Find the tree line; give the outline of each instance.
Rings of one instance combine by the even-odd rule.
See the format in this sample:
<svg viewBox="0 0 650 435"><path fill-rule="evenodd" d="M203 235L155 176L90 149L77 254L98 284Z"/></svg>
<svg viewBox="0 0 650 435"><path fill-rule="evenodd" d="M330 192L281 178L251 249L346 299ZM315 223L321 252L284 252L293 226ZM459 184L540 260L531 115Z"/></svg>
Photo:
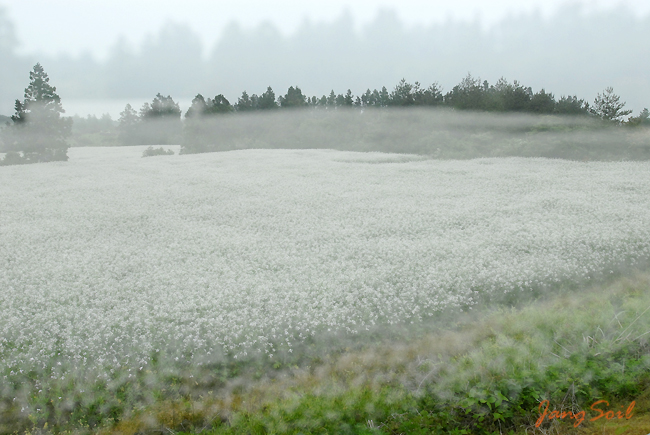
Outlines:
<svg viewBox="0 0 650 435"><path fill-rule="evenodd" d="M647 59L650 54L650 15L623 8L595 8L575 3L561 8L544 18L532 12L513 15L489 26L482 22L443 21L415 27L403 22L395 12L381 10L374 16L364 16L362 26L350 15L320 22L305 23L289 34L268 23L254 27L227 25L214 41L202 40L190 26L179 23L167 23L142 41L116 40L102 61L90 55L66 55L36 58L19 52L18 38L19 22L12 28L8 13L0 16L0 102L12 102L24 89L24 75L39 59L61 89L66 89L64 99L151 98L158 92L191 99L200 89L206 97L222 93L236 101L242 90L263 92L270 83L278 93L297 83L301 88L319 96L333 88L339 92L350 88L356 92L397 83L403 77L429 84L436 79L448 90L469 71L478 72L494 83L501 75L554 90L557 94L575 94L592 98L607 84L612 84L619 94L625 95L628 105L640 110L650 98L650 84L647 79ZM2 114L13 108L5 106L0 108Z"/></svg>
<svg viewBox="0 0 650 435"><path fill-rule="evenodd" d="M124 145L149 144L174 144L200 139L201 129L196 127L198 121L226 115L260 111L307 109L328 111L342 109L373 110L395 107L444 107L456 110L491 112L515 112L554 115L570 115L596 118L609 125L650 126L650 114L646 108L637 116L625 120L631 113L611 87L598 94L592 105L576 96L563 96L558 99L552 94L543 89L537 92L515 81L511 83L502 78L493 85L469 75L445 94L437 82L425 88L418 82L412 84L403 79L389 92L386 86L354 96L349 88L345 94L337 94L332 90L329 95L307 97L298 86L290 86L285 94L278 97L270 86L260 95L243 92L234 105L222 93L211 99L197 93L182 122L182 110L170 95L157 94L151 103L146 103L137 111L128 103L116 124L106 115L100 120L78 118L79 127L87 133L102 132L115 135L119 143ZM0 150L7 152L1 163L12 164L48 161L67 160L68 141L73 131L72 118L61 116L64 112L60 98L41 65L37 63L30 74L30 82L22 101L16 100L15 113L0 134Z"/></svg>
<svg viewBox="0 0 650 435"><path fill-rule="evenodd" d="M328 95L307 97L299 86L290 86L284 95L277 96L270 85L263 93L250 95L245 90L233 105L222 93L212 98L206 98L201 94L197 94L185 114L186 123L210 117L232 114L288 109L334 110L341 108L352 108L367 110L396 107L443 107L459 110L491 112L515 112L554 115L577 115L597 118L608 124L617 125L650 125L650 114L646 108L637 117L625 118L633 112L624 109L625 104L610 86L596 97L592 105L576 96L563 96L558 99L544 89L534 93L531 87L527 87L515 80L511 83L502 78L492 85L468 74L460 83L445 94L437 82L425 88L418 82L412 84L403 79L390 92L385 86L378 90L367 89L365 93L355 96L349 88L345 94L336 94L333 89ZM162 144L177 143L182 133L181 110L172 97L157 94L152 103L145 103L138 113L128 104L117 122L120 140L124 144Z"/></svg>

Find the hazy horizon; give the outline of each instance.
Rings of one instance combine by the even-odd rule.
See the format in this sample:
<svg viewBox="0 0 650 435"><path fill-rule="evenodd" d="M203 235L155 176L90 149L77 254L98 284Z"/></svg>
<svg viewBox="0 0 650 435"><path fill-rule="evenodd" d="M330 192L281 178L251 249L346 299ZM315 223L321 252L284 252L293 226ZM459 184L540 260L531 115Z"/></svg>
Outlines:
<svg viewBox="0 0 650 435"><path fill-rule="evenodd" d="M544 19L549 18L568 5L581 7L587 12L625 7L639 17L650 13L650 4L643 0L490 0L459 0L453 2L432 1L425 4L416 0L358 0L354 2L339 0L301 2L293 0L278 0L271 2L260 0L243 0L236 4L201 0L187 0L181 3L175 0L137 1L115 0L111 2L88 2L81 0L26 0L11 3L1 0L0 7L6 9L10 20L16 23L16 35L19 42L18 51L19 55L70 56L74 57L91 55L96 61L106 61L117 40L123 38L133 46L140 46L149 38L155 37L162 26L169 22L187 24L199 37L204 47L203 56L207 58L211 50L219 41L230 24L237 21L244 29L250 30L264 23L273 24L285 38L295 33L306 24L329 23L349 14L357 33L372 22L382 10L392 10L407 27L427 26L449 22L479 23L485 31L512 16L535 13Z"/></svg>
<svg viewBox="0 0 650 435"><path fill-rule="evenodd" d="M464 0L447 5L436 1L418 10L415 1L363 1L350 5L344 1L301 3L286 0L270 5L251 0L238 7L208 4L198 0L191 1L182 8L173 1L156 2L140 1L126 9L122 1L90 4L76 0L30 0L9 5L0 2L0 61L8 67L0 70L0 114L10 115L16 98L21 98L33 64L42 63L61 97L68 115L110 112L115 118L117 102L131 101L134 108L159 93L187 102L199 93L207 97L222 94L235 104L242 91L260 94L270 85L279 97L290 86L299 86L307 96L352 91L354 95L385 86L391 91L401 78L427 86L437 81L446 93L469 73L493 84L501 77L559 95L575 95L590 102L609 85L635 113L650 105L650 85L646 78L649 65L650 5L637 0L565 2L560 0L519 2L504 0L489 3Z"/></svg>

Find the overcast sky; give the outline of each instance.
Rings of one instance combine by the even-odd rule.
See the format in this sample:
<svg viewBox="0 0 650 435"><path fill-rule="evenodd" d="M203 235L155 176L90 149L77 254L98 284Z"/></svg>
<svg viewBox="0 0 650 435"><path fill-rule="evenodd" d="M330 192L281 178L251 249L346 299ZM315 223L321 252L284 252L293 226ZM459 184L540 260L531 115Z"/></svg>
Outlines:
<svg viewBox="0 0 650 435"><path fill-rule="evenodd" d="M226 24L234 20L246 27L253 27L264 21L272 21L284 34L290 34L306 19L316 22L334 20L347 9L359 27L372 20L379 8L393 8L405 24L428 24L450 20L477 20L487 26L510 14L537 11L544 16L551 14L566 0L383 0L329 0L325 1L293 0L240 0L236 3L231 1L189 0L180 1L170 0L24 0L14 1L0 0L15 25L20 44L19 53L55 55L65 53L76 55L87 51L100 61L121 34L138 47L147 34L155 34L167 20L188 24L202 37L205 53L214 44ZM623 4L642 16L650 12L650 0L584 0L571 2L584 4L586 8L609 8Z"/></svg>

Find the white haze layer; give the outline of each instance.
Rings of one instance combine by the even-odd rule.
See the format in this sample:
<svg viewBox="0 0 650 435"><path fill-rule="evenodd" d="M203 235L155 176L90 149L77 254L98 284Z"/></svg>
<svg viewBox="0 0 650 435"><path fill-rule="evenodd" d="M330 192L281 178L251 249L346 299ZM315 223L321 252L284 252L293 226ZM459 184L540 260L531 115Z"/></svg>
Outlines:
<svg viewBox="0 0 650 435"><path fill-rule="evenodd" d="M518 292L567 279L580 279L609 270L622 261L633 261L650 255L650 162L589 163L519 158L448 161L423 160L415 156L329 151L252 150L193 155L140 158L143 147L69 149L70 162L0 167L0 373L6 379L22 370L45 370L61 362L54 378L74 369L101 376L116 369L139 371L157 349L198 365L224 352L234 357L292 351L305 338L324 331L354 334L377 325L417 322L438 311L473 303L478 293Z"/></svg>

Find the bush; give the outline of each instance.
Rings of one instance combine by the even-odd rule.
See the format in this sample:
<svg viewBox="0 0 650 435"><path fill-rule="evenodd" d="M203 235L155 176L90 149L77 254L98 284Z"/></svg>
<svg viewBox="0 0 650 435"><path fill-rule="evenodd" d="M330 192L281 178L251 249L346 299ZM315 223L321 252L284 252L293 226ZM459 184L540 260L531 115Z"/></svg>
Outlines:
<svg viewBox="0 0 650 435"><path fill-rule="evenodd" d="M27 159L22 156L19 152L14 152L12 151L7 153L3 159L0 159L0 166L5 165L15 165L24 164L28 163Z"/></svg>
<svg viewBox="0 0 650 435"><path fill-rule="evenodd" d="M164 155L174 155L174 150L173 152L170 148L166 150L161 147L155 149L151 146L149 146L143 153L142 157L146 157Z"/></svg>

